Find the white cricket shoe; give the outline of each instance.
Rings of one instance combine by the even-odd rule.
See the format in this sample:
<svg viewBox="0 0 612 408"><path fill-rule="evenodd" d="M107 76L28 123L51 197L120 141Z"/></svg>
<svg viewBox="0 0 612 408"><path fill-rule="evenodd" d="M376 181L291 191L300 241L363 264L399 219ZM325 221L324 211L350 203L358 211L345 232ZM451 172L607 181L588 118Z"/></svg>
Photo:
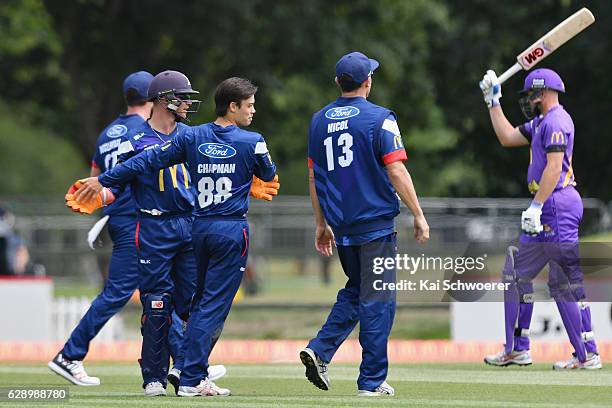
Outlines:
<svg viewBox="0 0 612 408"><path fill-rule="evenodd" d="M211 365L208 369L208 377L211 381L215 381L225 376L227 370L224 365ZM175 390L175 394L178 395L178 390L179 390L181 370L176 368L172 368L169 372L167 378L168 382L174 386Z"/></svg>
<svg viewBox="0 0 612 408"><path fill-rule="evenodd" d="M553 365L553 370L580 369L594 370L602 368L602 363L599 354L593 353L587 353L587 359L584 363L580 363L574 353L571 358L565 361L561 361L557 362Z"/></svg>
<svg viewBox="0 0 612 408"><path fill-rule="evenodd" d="M304 348L300 353L300 357L301 361L306 368L305 375L310 382L318 388L325 390L329 390L330 386L330 381L328 375L328 364L324 362L309 348Z"/></svg>
<svg viewBox="0 0 612 408"><path fill-rule="evenodd" d="M160 382L157 381L146 384L144 392L144 395L148 397L162 396L166 396L166 390Z"/></svg>
<svg viewBox="0 0 612 408"><path fill-rule="evenodd" d="M389 385L385 380L381 385L377 387L375 391L362 390L358 390L358 396L363 397L371 397L390 396L395 396L395 391L393 387Z"/></svg>
<svg viewBox="0 0 612 408"><path fill-rule="evenodd" d="M69 381L76 385L83 386L95 386L100 385L100 379L97 377L92 377L87 374L84 368L82 361L74 360L68 360L63 357L61 353L58 353L48 364L49 369Z"/></svg>
<svg viewBox="0 0 612 408"><path fill-rule="evenodd" d="M178 396L186 397L207 396L218 396L223 397L231 395L231 391L228 389L222 388L218 386L212 381L207 378L200 382L197 386L193 387L189 386L179 386Z"/></svg>
<svg viewBox="0 0 612 408"><path fill-rule="evenodd" d="M489 355L484 358L484 362L489 365L500 366L516 365L523 366L532 365L532 360L530 350L516 351L512 351L510 354L506 354L505 350L502 350L499 354L493 355Z"/></svg>

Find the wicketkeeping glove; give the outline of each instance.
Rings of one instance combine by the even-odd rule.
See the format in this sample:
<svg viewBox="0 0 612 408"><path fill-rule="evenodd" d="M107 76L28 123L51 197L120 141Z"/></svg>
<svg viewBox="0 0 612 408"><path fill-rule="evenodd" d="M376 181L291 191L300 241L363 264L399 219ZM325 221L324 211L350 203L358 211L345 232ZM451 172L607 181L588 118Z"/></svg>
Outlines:
<svg viewBox="0 0 612 408"><path fill-rule="evenodd" d="M84 202L75 200L74 194L82 184L78 179L76 182L72 184L65 195L66 205L68 207L74 212L85 214L92 214L97 209L108 205L115 201L115 197L111 190L107 188L105 188L92 199Z"/></svg>
<svg viewBox="0 0 612 408"><path fill-rule="evenodd" d="M543 231L543 227L541 223L540 216L541 218L543 204L538 202L534 200L528 209L522 212L521 223L521 228L523 232L532 236L536 236Z"/></svg>
<svg viewBox="0 0 612 408"><path fill-rule="evenodd" d="M265 182L257 177L253 175L253 180L250 191L250 196L256 199L270 201L274 198L272 197L278 195L278 191L280 187L280 183L278 181L278 175L275 175L274 179L269 182Z"/></svg>
<svg viewBox="0 0 612 408"><path fill-rule="evenodd" d="M480 88L483 93L484 100L488 108L500 105L499 101L502 95L501 90L501 86L497 77L497 76L493 70L488 70L479 84Z"/></svg>

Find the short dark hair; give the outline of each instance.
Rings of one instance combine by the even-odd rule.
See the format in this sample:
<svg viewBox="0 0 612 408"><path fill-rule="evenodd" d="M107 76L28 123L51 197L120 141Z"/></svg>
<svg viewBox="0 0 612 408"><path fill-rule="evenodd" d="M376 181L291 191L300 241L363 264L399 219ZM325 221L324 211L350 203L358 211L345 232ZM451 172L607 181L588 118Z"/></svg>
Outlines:
<svg viewBox="0 0 612 408"><path fill-rule="evenodd" d="M214 97L216 106L215 111L217 116L220 117L225 116L231 102L235 102L239 106L242 101L247 99L254 95L257 91L258 87L251 83L248 79L235 77L231 77L221 82L216 88Z"/></svg>
<svg viewBox="0 0 612 408"><path fill-rule="evenodd" d="M129 88L125 94L125 98L126 104L130 107L138 106L142 106L148 101L145 99L143 100L142 98L139 94L138 90L134 88Z"/></svg>
<svg viewBox="0 0 612 408"><path fill-rule="evenodd" d="M361 83L355 82L350 75L342 74L341 76L337 78L338 82L339 85L343 92L351 92L357 89L361 86Z"/></svg>

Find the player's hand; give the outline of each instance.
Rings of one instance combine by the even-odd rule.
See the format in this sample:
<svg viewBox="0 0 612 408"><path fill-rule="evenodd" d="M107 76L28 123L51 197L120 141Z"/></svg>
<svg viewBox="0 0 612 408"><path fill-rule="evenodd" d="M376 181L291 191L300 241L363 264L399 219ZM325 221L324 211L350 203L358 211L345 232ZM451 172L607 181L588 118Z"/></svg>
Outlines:
<svg viewBox="0 0 612 408"><path fill-rule="evenodd" d="M66 204L72 211L83 214L91 214L97 209L110 204L115 200L115 197L111 190L107 188L103 188L91 199L84 200L76 194L84 188L84 180L78 180L70 186L65 196ZM81 195L82 198L85 195Z"/></svg>
<svg viewBox="0 0 612 408"><path fill-rule="evenodd" d="M429 238L429 227L425 218L422 214L421 216L414 217L414 239L420 243L425 243Z"/></svg>
<svg viewBox="0 0 612 408"><path fill-rule="evenodd" d="M333 249L336 245L335 242L335 238L332 230L330 226L326 224L325 226L316 226L315 248L321 255L326 256L331 256L333 253Z"/></svg>
<svg viewBox="0 0 612 408"><path fill-rule="evenodd" d="M275 175L274 179L269 182L265 182L257 177L253 175L253 180L250 191L250 196L256 199L270 201L274 198L272 197L278 195L278 191L280 187L280 183L278 181L278 175Z"/></svg>
<svg viewBox="0 0 612 408"><path fill-rule="evenodd" d="M524 233L532 236L536 236L543 231L543 227L541 223L541 217L543 204L533 200L529 208L522 212L521 223L521 228Z"/></svg>
<svg viewBox="0 0 612 408"><path fill-rule="evenodd" d="M492 70L488 70L479 84L481 90L483 94L484 100L488 108L500 105L499 101L502 95L501 90L501 86L497 77L496 73Z"/></svg>
<svg viewBox="0 0 612 408"><path fill-rule="evenodd" d="M80 184L78 188L74 194L75 201L83 203L92 200L102 191L103 187L99 182L97 177L88 177L88 178L77 180Z"/></svg>

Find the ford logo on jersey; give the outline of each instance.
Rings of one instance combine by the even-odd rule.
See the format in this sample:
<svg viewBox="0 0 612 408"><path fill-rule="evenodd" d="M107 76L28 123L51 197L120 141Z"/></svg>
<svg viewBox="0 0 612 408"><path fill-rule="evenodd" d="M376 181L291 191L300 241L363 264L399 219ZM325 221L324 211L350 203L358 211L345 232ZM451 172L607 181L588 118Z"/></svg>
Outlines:
<svg viewBox="0 0 612 408"><path fill-rule="evenodd" d="M106 135L111 138L115 138L120 137L126 134L128 129L125 125L118 124L113 126L107 130Z"/></svg>
<svg viewBox="0 0 612 408"><path fill-rule="evenodd" d="M347 106L343 107L337 107L327 110L325 114L326 118L334 120L340 120L350 118L359 115L360 111L358 108L351 106Z"/></svg>
<svg viewBox="0 0 612 408"><path fill-rule="evenodd" d="M236 155L236 150L232 147L228 145L216 143L205 143L198 146L198 151L204 155L208 157L220 159L225 159L230 158Z"/></svg>

